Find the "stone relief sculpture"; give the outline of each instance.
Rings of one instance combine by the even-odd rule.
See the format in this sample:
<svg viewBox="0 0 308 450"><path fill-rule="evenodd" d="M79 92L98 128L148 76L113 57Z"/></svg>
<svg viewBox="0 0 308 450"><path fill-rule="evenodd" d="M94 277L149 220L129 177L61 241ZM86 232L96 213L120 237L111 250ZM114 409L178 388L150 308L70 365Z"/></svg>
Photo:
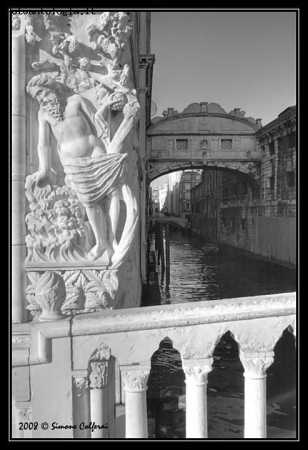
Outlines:
<svg viewBox="0 0 308 450"><path fill-rule="evenodd" d="M132 237L132 230L136 222L136 202L131 190L125 181L125 175L128 155L125 151L125 143L139 117L139 104L136 97L136 91L131 89L129 83L129 67L126 63L121 70L125 46L121 44L122 37L129 34L130 28L127 24L127 16L121 13L117 21L112 20L116 14L104 13L102 28L90 26L89 31L92 40L99 49L103 46L110 59L104 57L103 61L108 70L108 75L95 74L99 84L95 91L100 105L98 111L88 99L79 94L75 94L68 86L45 73L33 77L28 83L27 92L39 102L40 108L38 115L39 127L39 140L38 144L39 170L27 178L26 187L27 195L32 211L26 218L30 234L26 242L29 250L28 261L49 259L65 261L71 261L84 259L97 260L113 267L121 261L114 253L122 254L116 238L119 217L120 199L125 201L127 209L127 226L124 230L123 243ZM64 59L69 57L69 48L73 52L78 46L75 38L68 38L46 19L54 44L53 53L62 52ZM66 176L66 186L62 188L56 186L56 174L51 167L50 131L57 140L58 153ZM120 122L114 113L110 119L110 111L121 112ZM95 36L101 33L95 42L93 35L95 30Z"/></svg>
<svg viewBox="0 0 308 450"><path fill-rule="evenodd" d="M132 177L130 160L133 148L136 148L136 124L140 115L140 107L130 75L130 64L131 54L128 40L132 26L127 15L120 12L104 12L96 22L85 25L84 35L88 38L88 49L73 35L62 31L58 15L43 14L43 20L52 45L47 57L31 64L33 71L38 73L28 81L26 91L39 104L37 153L39 166L36 172L27 176L25 187L30 210L26 217L28 233L26 237L27 254L26 265L35 269L42 264L62 276L65 284L72 276L58 271L58 266L65 270L66 265L86 269L89 263L102 270L92 275L90 270L77 273L74 287L68 285L62 307L63 314L84 311L94 311L108 306L108 300L113 298L118 288L117 269L129 256L129 252L133 249L138 220L138 205L134 190L128 180ZM39 281L39 273L29 272L31 284L28 288L29 310L38 318L42 310L33 293ZM58 156L65 175L65 184L61 183L61 174L52 168L53 137L56 141ZM125 204L124 219L120 219L121 209ZM94 59L88 57L94 54Z"/></svg>

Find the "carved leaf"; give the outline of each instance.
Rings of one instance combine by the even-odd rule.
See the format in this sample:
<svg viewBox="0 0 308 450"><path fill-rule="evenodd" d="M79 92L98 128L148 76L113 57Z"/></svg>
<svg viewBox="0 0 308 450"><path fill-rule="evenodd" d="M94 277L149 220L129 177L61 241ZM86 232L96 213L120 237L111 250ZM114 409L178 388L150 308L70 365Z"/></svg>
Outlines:
<svg viewBox="0 0 308 450"><path fill-rule="evenodd" d="M29 279L34 285L37 284L38 280L39 280L40 276L39 272L27 272L27 275Z"/></svg>
<svg viewBox="0 0 308 450"><path fill-rule="evenodd" d="M80 271L65 271L62 277L63 277L64 283L65 281L66 286L71 285L73 285L78 279L80 275Z"/></svg>

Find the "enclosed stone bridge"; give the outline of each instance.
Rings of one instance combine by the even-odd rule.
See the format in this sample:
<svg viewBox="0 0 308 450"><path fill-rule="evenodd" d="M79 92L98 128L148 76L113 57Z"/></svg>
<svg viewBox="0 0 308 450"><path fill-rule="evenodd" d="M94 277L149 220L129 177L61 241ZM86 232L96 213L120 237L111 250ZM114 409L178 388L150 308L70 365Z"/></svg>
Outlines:
<svg viewBox="0 0 308 450"><path fill-rule="evenodd" d="M187 228L187 223L183 218L171 216L162 216L164 217L155 218L155 221L157 221L165 225L166 224L173 225L184 229Z"/></svg>
<svg viewBox="0 0 308 450"><path fill-rule="evenodd" d="M237 108L228 113L219 105L215 103L201 102L203 103L192 103L180 113L171 108L163 112L163 117L154 117L147 131L146 166L149 183L155 179L170 172L192 168L197 169L206 168L233 171L247 178L252 186L259 186L261 153L261 149L255 135L261 126L261 119L254 119L250 117L245 117L245 112Z"/></svg>

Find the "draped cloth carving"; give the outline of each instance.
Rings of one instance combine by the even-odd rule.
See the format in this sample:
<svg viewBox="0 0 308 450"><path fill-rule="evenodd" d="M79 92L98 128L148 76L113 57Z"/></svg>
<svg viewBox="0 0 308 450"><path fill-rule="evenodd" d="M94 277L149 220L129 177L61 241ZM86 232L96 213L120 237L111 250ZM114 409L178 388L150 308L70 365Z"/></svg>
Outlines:
<svg viewBox="0 0 308 450"><path fill-rule="evenodd" d="M32 77L27 86L27 93L39 103L38 123L39 127L37 152L39 164L38 170L27 177L25 187L30 210L26 217L28 233L26 237L27 254L26 267L36 270L43 263L47 270L55 270L58 264L64 271L66 265L85 269L89 261L102 270L117 270L129 257L134 244L139 216L136 195L136 176L131 172L138 168L138 145L136 124L140 115L140 107L131 77L131 53L129 41L132 25L126 13L106 12L84 19L83 39L88 39L87 43L78 41L77 37L62 30L60 17L44 16L44 26L49 34L52 47L47 51L45 59L32 63L33 72L40 73ZM60 162L65 176L64 185L59 173L52 165L52 154L55 150L51 141L51 134L55 138ZM46 39L37 41L46 46Z"/></svg>

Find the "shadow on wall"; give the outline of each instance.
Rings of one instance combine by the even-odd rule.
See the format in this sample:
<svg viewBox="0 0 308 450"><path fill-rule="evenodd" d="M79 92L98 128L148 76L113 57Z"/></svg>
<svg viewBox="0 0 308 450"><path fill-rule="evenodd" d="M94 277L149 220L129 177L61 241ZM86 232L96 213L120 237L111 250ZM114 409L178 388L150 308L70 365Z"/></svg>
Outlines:
<svg viewBox="0 0 308 450"><path fill-rule="evenodd" d="M116 405L116 417L115 424L116 434L116 438L125 438L125 405L119 404L121 405Z"/></svg>

